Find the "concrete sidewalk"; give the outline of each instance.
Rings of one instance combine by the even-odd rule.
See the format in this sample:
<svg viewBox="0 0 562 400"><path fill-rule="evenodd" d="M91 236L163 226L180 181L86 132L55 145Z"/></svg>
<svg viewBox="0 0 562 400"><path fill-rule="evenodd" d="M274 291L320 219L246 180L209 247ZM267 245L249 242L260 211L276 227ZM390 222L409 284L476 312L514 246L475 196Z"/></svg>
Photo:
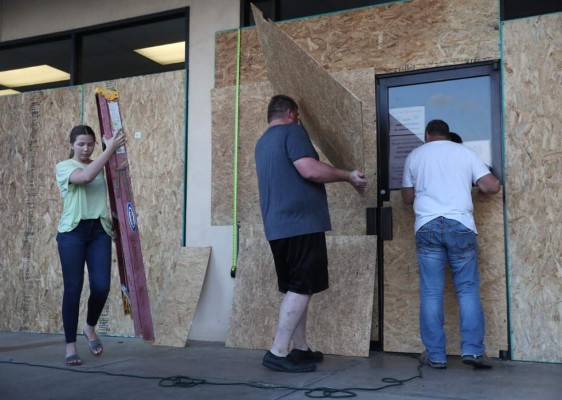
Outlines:
<svg viewBox="0 0 562 400"><path fill-rule="evenodd" d="M405 354L372 352L369 358L344 357L327 355L316 371L311 373L292 374L270 371L260 364L265 351L225 348L223 343L191 342L184 348L163 347L145 343L142 339L100 336L105 348L102 356L95 357L89 353L85 337L78 335L78 348L84 364L78 367L65 367L64 362L64 337L60 335L11 332L0 332L0 399L118 399L150 400L157 399L307 399L306 390L318 388L350 389L332 393L332 398L352 397L355 393L357 399L419 400L424 399L467 399L553 400L562 398L562 365L494 360L494 370L475 370L461 363L459 357L449 357L447 370L437 370L426 367L418 369L419 363L414 356ZM382 382L385 377L404 382L379 390L374 389L394 383ZM323 398L325 392L318 390L309 393L310 397ZM177 380L165 379L178 376L189 377Z"/></svg>

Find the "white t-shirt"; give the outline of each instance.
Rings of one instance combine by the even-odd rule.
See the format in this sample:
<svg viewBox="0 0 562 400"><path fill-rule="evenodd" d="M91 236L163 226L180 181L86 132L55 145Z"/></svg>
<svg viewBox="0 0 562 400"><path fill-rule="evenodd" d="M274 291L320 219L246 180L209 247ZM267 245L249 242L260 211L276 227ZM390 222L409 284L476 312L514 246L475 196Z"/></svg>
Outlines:
<svg viewBox="0 0 562 400"><path fill-rule="evenodd" d="M463 145L446 140L438 140L426 143L412 151L408 156L405 162L402 186L406 188L414 188L415 192L414 204L413 206L416 218L414 227L416 231L428 222L440 216L458 221L468 228L477 233L473 215L473 206L471 192L472 184L482 177L490 172L489 168L482 162L474 151Z"/></svg>

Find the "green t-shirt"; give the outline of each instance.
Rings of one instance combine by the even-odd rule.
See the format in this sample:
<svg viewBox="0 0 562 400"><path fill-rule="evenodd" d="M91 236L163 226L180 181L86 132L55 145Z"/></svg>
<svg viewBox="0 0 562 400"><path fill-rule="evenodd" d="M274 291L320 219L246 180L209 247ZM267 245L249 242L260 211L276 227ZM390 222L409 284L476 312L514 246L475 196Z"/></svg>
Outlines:
<svg viewBox="0 0 562 400"><path fill-rule="evenodd" d="M112 225L109 217L106 181L102 169L98 174L89 184L73 184L68 181L73 171L79 168L84 169L87 165L72 159L68 159L57 164L55 169L56 175L56 179L63 201L63 210L60 222L58 228L58 232L68 232L74 229L82 219L95 219L100 218L104 229L108 234L113 237Z"/></svg>

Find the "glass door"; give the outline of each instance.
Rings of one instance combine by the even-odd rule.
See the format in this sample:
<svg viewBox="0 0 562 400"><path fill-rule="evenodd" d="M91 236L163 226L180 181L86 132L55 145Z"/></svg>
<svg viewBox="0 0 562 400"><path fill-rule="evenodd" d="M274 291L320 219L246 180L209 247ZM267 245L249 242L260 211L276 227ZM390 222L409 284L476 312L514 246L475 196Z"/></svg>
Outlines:
<svg viewBox="0 0 562 400"><path fill-rule="evenodd" d="M404 162L410 152L424 143L425 126L431 119L442 119L448 123L451 130L459 135L463 144L473 149L501 180L502 173L500 79L499 61L376 76L377 108L377 191L376 226L378 245L378 288L379 343L374 347L386 351L417 352L421 345L418 334L419 286L413 225L414 217L412 209L403 205L400 194ZM477 200L474 207L503 218L502 203L478 205ZM494 237L503 237L503 222L489 229ZM494 266L501 274L506 274L503 259ZM446 295L454 297L454 291ZM454 330L454 318L450 321Z"/></svg>

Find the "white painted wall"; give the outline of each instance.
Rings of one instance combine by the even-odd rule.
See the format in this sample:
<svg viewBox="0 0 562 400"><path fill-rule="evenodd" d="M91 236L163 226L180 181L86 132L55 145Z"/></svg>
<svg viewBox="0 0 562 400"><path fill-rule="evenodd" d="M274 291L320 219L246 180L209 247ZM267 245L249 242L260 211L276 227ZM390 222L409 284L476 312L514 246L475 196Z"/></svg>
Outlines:
<svg viewBox="0 0 562 400"><path fill-rule="evenodd" d="M232 249L232 226L211 226L211 91L214 86L215 32L238 28L240 9L240 0L47 0L0 0L0 41L19 39L62 31L189 6L190 10L190 37L188 130L187 225L187 246L192 247L212 247L211 260L189 337L194 340L224 341L227 333L232 301L234 281L230 276Z"/></svg>

